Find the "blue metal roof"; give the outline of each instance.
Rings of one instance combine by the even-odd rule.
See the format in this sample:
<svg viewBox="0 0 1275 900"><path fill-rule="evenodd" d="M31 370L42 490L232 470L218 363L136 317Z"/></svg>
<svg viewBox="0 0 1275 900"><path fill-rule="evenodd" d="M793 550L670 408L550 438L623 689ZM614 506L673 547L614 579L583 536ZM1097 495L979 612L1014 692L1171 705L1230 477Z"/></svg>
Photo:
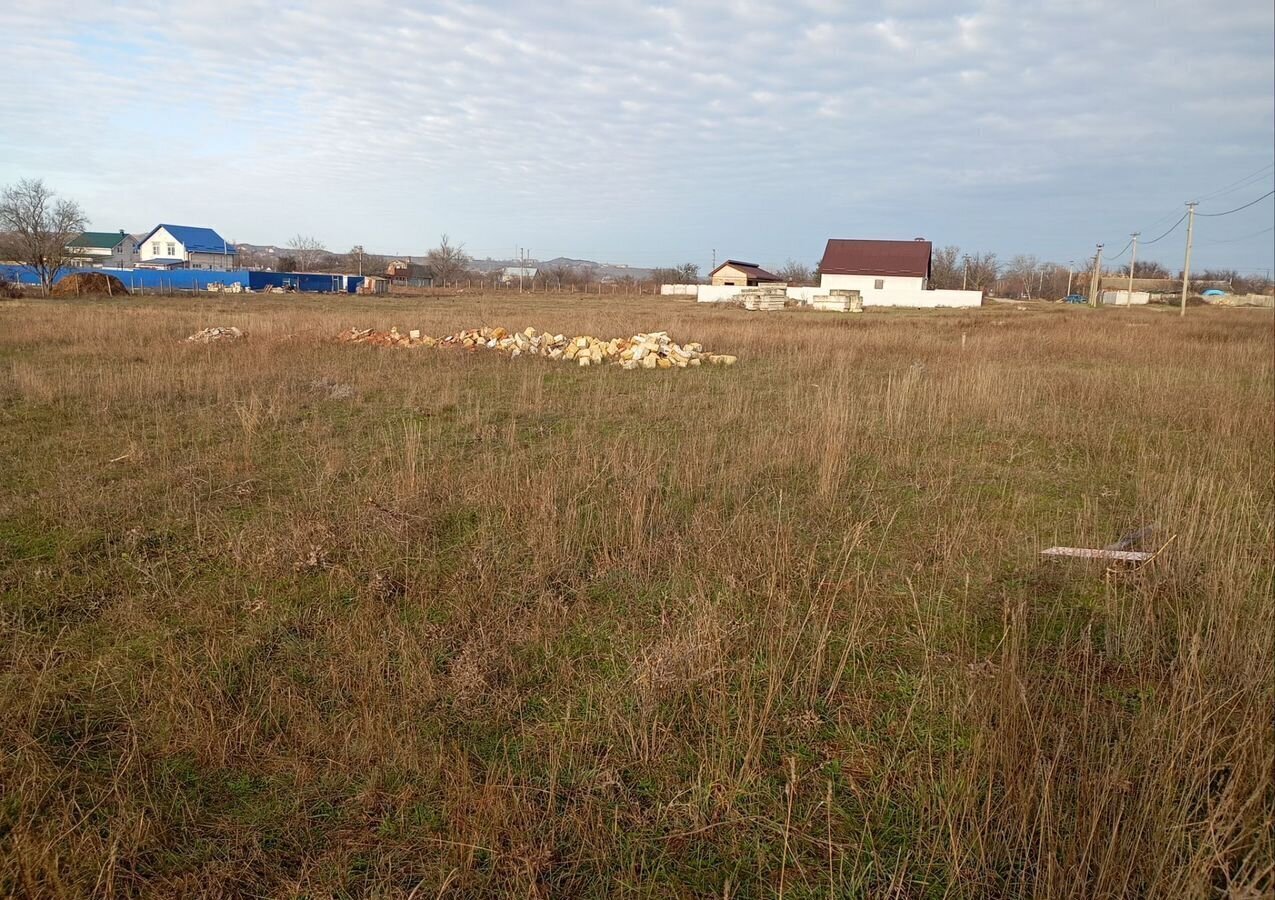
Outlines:
<svg viewBox="0 0 1275 900"><path fill-rule="evenodd" d="M212 229L208 228L167 224L159 224L138 243L143 243L161 229L166 229L174 238L182 243L188 252L218 253L218 254L235 252L234 244L225 240Z"/></svg>

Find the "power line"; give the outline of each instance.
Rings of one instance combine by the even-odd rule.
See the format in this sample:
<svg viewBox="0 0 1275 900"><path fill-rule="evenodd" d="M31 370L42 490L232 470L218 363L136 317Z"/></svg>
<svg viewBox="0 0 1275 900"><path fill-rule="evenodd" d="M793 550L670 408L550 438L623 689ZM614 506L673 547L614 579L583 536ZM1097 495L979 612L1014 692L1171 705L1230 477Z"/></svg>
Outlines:
<svg viewBox="0 0 1275 900"><path fill-rule="evenodd" d="M1214 240L1203 242L1210 245L1217 244L1223 244L1239 242L1263 235L1270 232L1275 231L1275 225L1250 234L1238 237L1228 239Z"/></svg>
<svg viewBox="0 0 1275 900"><path fill-rule="evenodd" d="M1272 190L1250 202L1230 210L1224 212L1211 214L1205 213L1199 213L1200 216L1215 217L1228 215L1250 207L1263 200L1275 194L1275 190Z"/></svg>
<svg viewBox="0 0 1275 900"><path fill-rule="evenodd" d="M1170 229L1154 239L1143 242L1144 246L1156 243L1174 232L1181 223L1186 220L1188 213L1183 213L1181 217Z"/></svg>
<svg viewBox="0 0 1275 900"><path fill-rule="evenodd" d="M1132 236L1122 250L1110 257L1107 261L1109 262L1113 262L1120 258L1132 245L1133 241Z"/></svg>
<svg viewBox="0 0 1275 900"><path fill-rule="evenodd" d="M1176 208L1146 225L1147 228L1153 228L1159 225L1159 224L1172 218L1174 212L1178 212Z"/></svg>
<svg viewBox="0 0 1275 900"><path fill-rule="evenodd" d="M1218 190L1199 198L1202 200L1210 199L1230 193L1255 181L1262 180L1269 169L1275 168L1275 162L1267 165L1261 169L1225 186Z"/></svg>

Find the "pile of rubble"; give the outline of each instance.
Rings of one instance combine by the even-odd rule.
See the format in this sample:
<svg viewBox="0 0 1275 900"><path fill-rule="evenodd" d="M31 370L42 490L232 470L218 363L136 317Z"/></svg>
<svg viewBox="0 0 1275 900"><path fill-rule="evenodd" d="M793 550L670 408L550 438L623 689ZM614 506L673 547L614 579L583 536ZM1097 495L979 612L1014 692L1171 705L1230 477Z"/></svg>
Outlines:
<svg viewBox="0 0 1275 900"><path fill-rule="evenodd" d="M644 333L625 338L604 339L588 335L576 336L538 332L532 327L512 333L503 328L468 329L440 338L433 338L413 329L403 335L396 327L387 332L351 328L339 336L342 341L392 347L451 347L474 351L485 349L504 353L511 358L528 355L575 363L579 366L614 364L626 369L686 368L704 365L732 365L738 360L736 356L707 353L700 343L677 344L664 332Z"/></svg>
<svg viewBox="0 0 1275 900"><path fill-rule="evenodd" d="M219 341L234 341L245 337L245 333L237 327L229 326L220 326L203 329L185 338L186 342L206 344Z"/></svg>

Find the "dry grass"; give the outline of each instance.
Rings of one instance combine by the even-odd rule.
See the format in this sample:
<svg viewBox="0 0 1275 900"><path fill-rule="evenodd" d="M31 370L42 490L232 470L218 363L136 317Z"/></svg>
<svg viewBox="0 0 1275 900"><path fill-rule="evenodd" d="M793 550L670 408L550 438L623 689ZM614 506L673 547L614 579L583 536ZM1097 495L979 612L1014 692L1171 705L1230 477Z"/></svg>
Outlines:
<svg viewBox="0 0 1275 900"><path fill-rule="evenodd" d="M994 308L945 314L751 314L643 298L497 297L409 301L280 298L32 302L0 311L0 894L53 897L454 895L1260 897L1272 892L1275 657L1272 599L1272 318L1268 311L1200 310L1184 321L1153 311ZM445 330L481 323L618 334L661 328L742 359L733 369L629 373L439 351L381 351L326 339L349 325ZM1039 561L1042 545L1098 545L1149 521L1178 537L1161 558L1136 576ZM252 335L241 345L185 346L178 339L209 324L238 324Z"/></svg>

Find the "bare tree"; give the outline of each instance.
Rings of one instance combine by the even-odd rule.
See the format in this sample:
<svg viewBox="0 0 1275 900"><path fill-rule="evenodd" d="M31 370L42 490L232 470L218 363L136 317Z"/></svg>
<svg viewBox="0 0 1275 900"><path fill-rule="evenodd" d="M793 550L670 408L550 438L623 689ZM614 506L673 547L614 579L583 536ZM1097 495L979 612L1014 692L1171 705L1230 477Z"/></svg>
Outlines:
<svg viewBox="0 0 1275 900"><path fill-rule="evenodd" d="M693 263L686 263L677 268L682 283L690 284L699 283L700 279L699 266Z"/></svg>
<svg viewBox="0 0 1275 900"><path fill-rule="evenodd" d="M1007 293L1029 299L1034 295L1037 287L1037 276L1039 265L1036 256L1019 254L1013 257L1004 275Z"/></svg>
<svg viewBox="0 0 1275 900"><path fill-rule="evenodd" d="M327 252L322 242L314 236L297 234L288 244L298 268L302 271L308 271L313 269L319 261Z"/></svg>
<svg viewBox="0 0 1275 900"><path fill-rule="evenodd" d="M564 283L570 283L573 272L571 268L563 264L557 264L547 269L546 274L555 284L556 289L561 290Z"/></svg>
<svg viewBox="0 0 1275 900"><path fill-rule="evenodd" d="M247 269L273 269L277 261L277 256L258 250L239 249L238 254L238 262L241 267Z"/></svg>
<svg viewBox="0 0 1275 900"><path fill-rule="evenodd" d="M968 261L965 265L967 290L987 290L993 286L999 275L1001 268L996 253L977 253L968 255Z"/></svg>
<svg viewBox="0 0 1275 900"><path fill-rule="evenodd" d="M76 201L59 198L41 179L22 179L15 185L6 187L0 195L0 230L5 244L2 256L11 257L33 268L39 276L42 292L47 296L59 272L70 263L72 255L66 246L86 228L86 217Z"/></svg>
<svg viewBox="0 0 1275 900"><path fill-rule="evenodd" d="M1170 272L1167 267L1158 262L1150 260L1139 260L1134 263L1134 275L1138 278L1168 278L1172 277Z"/></svg>
<svg viewBox="0 0 1275 900"><path fill-rule="evenodd" d="M813 284L811 267L790 258L776 273L783 281L793 285L806 285Z"/></svg>
<svg viewBox="0 0 1275 900"><path fill-rule="evenodd" d="M429 251L426 256L426 264L430 269L436 283L441 285L461 277L470 269L471 259L464 251L463 244L452 246L448 234L442 234L439 246Z"/></svg>
<svg viewBox="0 0 1275 900"><path fill-rule="evenodd" d="M959 247L954 244L934 250L931 260L931 271L929 283L930 287L937 290L960 289L963 275L963 264Z"/></svg>

